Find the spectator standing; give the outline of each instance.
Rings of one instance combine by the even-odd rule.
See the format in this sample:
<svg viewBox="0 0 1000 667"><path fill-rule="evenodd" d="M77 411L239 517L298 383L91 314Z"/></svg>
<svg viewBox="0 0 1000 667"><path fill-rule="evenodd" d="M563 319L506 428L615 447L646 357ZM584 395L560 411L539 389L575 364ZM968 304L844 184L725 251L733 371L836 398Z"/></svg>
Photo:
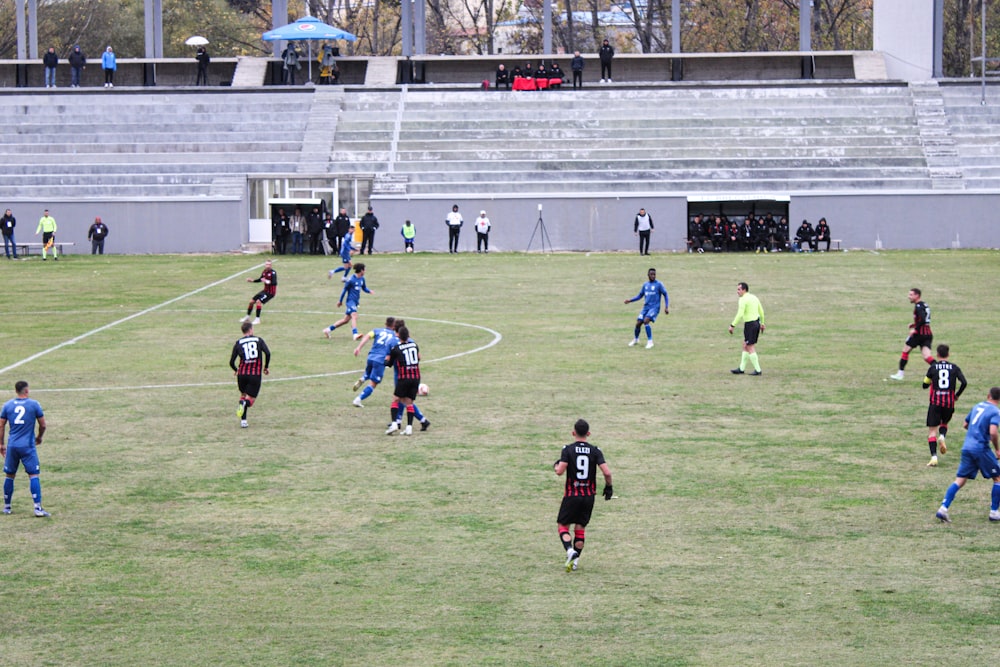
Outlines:
<svg viewBox="0 0 1000 667"><path fill-rule="evenodd" d="M325 238L324 245L324 253L328 255L336 253L337 240L335 237L336 231L333 219L332 214L328 212L323 223L323 233Z"/></svg>
<svg viewBox="0 0 1000 667"><path fill-rule="evenodd" d="M45 209L39 221L35 235L42 234L42 253L43 261L47 261L47 250L51 247L54 260L58 261L58 255L55 244L55 234L57 230L57 224L54 218L49 215L49 210Z"/></svg>
<svg viewBox="0 0 1000 667"><path fill-rule="evenodd" d="M573 432L574 442L563 446L559 459L554 463L554 471L557 476L566 475L564 494L557 518L557 529L561 544L566 554L565 568L567 572L575 571L585 543L585 530L591 519L596 493L596 473L600 470L604 479L603 497L606 501L613 498L612 474L601 450L587 441L590 434L588 422L580 418L575 424ZM572 539L570 533L571 524L574 528Z"/></svg>
<svg viewBox="0 0 1000 667"><path fill-rule="evenodd" d="M461 228L464 223L464 219L459 212L459 208L456 203L452 208L452 210L446 217L446 223L449 233L449 253L457 253L460 233Z"/></svg>
<svg viewBox="0 0 1000 667"><path fill-rule="evenodd" d="M406 220L401 229L401 235L404 240L404 252L414 252L415 229L410 220Z"/></svg>
<svg viewBox="0 0 1000 667"><path fill-rule="evenodd" d="M196 85L208 85L208 66L210 62L210 57L205 47L203 46L199 46L196 53L197 67L197 72Z"/></svg>
<svg viewBox="0 0 1000 667"><path fill-rule="evenodd" d="M56 88L56 76L58 60L54 47L49 47L43 57L45 88Z"/></svg>
<svg viewBox="0 0 1000 667"><path fill-rule="evenodd" d="M964 424L967 431L961 452L961 459L954 482L949 486L936 516L940 521L950 523L949 508L956 495L969 479L973 479L980 473L986 478L991 478L993 482L988 520L992 522L1000 521L1000 463L997 458L1000 453L1000 445L998 431L1000 427L1000 387L992 387L989 391L986 400L973 407L966 417Z"/></svg>
<svg viewBox="0 0 1000 667"><path fill-rule="evenodd" d="M283 208L279 208L275 216L272 221L272 237L274 245L274 249L276 253L282 255L286 254L287 244L288 238L290 234L290 223L289 218Z"/></svg>
<svg viewBox="0 0 1000 667"><path fill-rule="evenodd" d="M734 374L744 374L748 360L752 364L755 370L749 374L756 377L762 374L757 353L755 348L759 335L765 330L764 317L764 311L758 298L754 295L749 293L749 288L747 282L739 282L737 288L737 292L739 296L737 313L729 327L729 335L733 334L734 328L741 320L744 325L744 335L743 350L739 367L730 371Z"/></svg>
<svg viewBox="0 0 1000 667"><path fill-rule="evenodd" d="M651 217L644 208L640 209L634 220L634 233L639 239L639 249L640 255L649 255L649 245L651 232L654 228L653 222Z"/></svg>
<svg viewBox="0 0 1000 667"><path fill-rule="evenodd" d="M9 259L18 259L15 237L16 218L12 214L11 209L6 209L4 216L0 220L0 232L2 232L6 257Z"/></svg>
<svg viewBox="0 0 1000 667"><path fill-rule="evenodd" d="M77 88L80 87L82 72L86 65L86 58L79 45L75 45L69 56L69 62L71 69L71 87Z"/></svg>
<svg viewBox="0 0 1000 667"><path fill-rule="evenodd" d="M582 88L582 76L585 64L583 59L579 51L575 51L571 63L573 89Z"/></svg>
<svg viewBox="0 0 1000 667"><path fill-rule="evenodd" d="M289 223L292 241L292 249L291 254L303 254L304 250L304 236L307 225L306 219L302 214L301 208L296 207Z"/></svg>
<svg viewBox="0 0 1000 667"><path fill-rule="evenodd" d="M346 208L341 207L338 216L334 219L335 241L335 252L340 254L342 240L352 226L351 220L347 213Z"/></svg>
<svg viewBox="0 0 1000 667"><path fill-rule="evenodd" d="M290 42L282 52L283 66L283 82L287 85L296 85L295 76L296 71L301 69L301 63L299 62L300 54L296 46Z"/></svg>
<svg viewBox="0 0 1000 667"><path fill-rule="evenodd" d="M615 53L614 49L609 43L609 39L604 39L602 45L599 50L599 57L601 65L601 82L612 82L612 60Z"/></svg>
<svg viewBox="0 0 1000 667"><path fill-rule="evenodd" d="M825 218L820 218L820 219L815 229L815 234L813 242L814 249L818 249L819 243L826 243L825 251L829 251L831 242L830 229Z"/></svg>
<svg viewBox="0 0 1000 667"><path fill-rule="evenodd" d="M88 238L92 243L92 254L104 254L104 241L109 232L107 225L103 223L101 217L97 216L88 231Z"/></svg>
<svg viewBox="0 0 1000 667"><path fill-rule="evenodd" d="M497 68L495 75L495 85L498 91L502 85L508 90L510 90L511 80L510 74L506 69L504 64L500 63Z"/></svg>
<svg viewBox="0 0 1000 667"><path fill-rule="evenodd" d="M373 250L373 245L376 231L379 227L379 221L373 212L373 208L369 204L366 214L361 218L360 223L362 234L362 241L359 254L364 254L367 245L367 254L371 255Z"/></svg>
<svg viewBox="0 0 1000 667"><path fill-rule="evenodd" d="M307 230L309 242L309 254L314 255L323 254L322 243L323 217L318 206L314 206L308 215L307 220Z"/></svg>
<svg viewBox="0 0 1000 667"><path fill-rule="evenodd" d="M483 252L488 253L489 234L491 227L491 223L486 214L486 210L481 210L479 217L475 220L475 227L477 235L477 253Z"/></svg>
<svg viewBox="0 0 1000 667"><path fill-rule="evenodd" d="M114 88L114 76L117 68L116 57L113 48L109 45L106 50L102 55L102 70L103 68L105 78L104 87L109 88Z"/></svg>
<svg viewBox="0 0 1000 667"><path fill-rule="evenodd" d="M42 494L40 480L40 466L36 448L41 445L47 427L41 405L29 396L29 383L22 380L15 383L16 397L6 402L0 412L0 456L4 457L4 472L6 476L3 487L3 514L12 514L11 504L15 477L19 466L23 466L29 477L29 487L34 505L34 516L41 518L51 516L42 507ZM6 425L10 424L10 439L5 443ZM38 426L37 435L35 431L36 421Z"/></svg>

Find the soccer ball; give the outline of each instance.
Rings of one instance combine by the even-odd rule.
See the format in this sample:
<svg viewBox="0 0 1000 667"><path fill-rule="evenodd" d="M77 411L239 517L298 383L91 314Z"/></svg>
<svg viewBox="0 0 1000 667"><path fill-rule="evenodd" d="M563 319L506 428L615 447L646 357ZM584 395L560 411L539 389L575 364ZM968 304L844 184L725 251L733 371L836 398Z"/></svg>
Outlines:
<svg viewBox="0 0 1000 667"><path fill-rule="evenodd" d="M427 384L422 383L419 384L417 393L421 396L426 396L429 392L429 388Z"/></svg>
<svg viewBox="0 0 1000 667"><path fill-rule="evenodd" d="M413 247L411 246L407 246L405 252L408 253L412 253L413 251Z"/></svg>

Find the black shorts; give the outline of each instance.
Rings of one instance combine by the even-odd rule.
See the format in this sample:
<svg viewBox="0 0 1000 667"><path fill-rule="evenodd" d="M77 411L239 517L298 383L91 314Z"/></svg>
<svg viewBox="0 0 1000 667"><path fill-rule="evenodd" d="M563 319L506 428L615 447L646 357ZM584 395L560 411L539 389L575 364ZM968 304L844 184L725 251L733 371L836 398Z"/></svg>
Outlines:
<svg viewBox="0 0 1000 667"><path fill-rule="evenodd" d="M417 397L420 380L418 379L398 379L395 384L394 392L394 396L401 398L407 398L413 400Z"/></svg>
<svg viewBox="0 0 1000 667"><path fill-rule="evenodd" d="M928 408L926 422L927 427L937 427L943 425L947 425L951 420L954 414L954 408L950 408L938 406L931 404Z"/></svg>
<svg viewBox="0 0 1000 667"><path fill-rule="evenodd" d="M565 496L562 501L557 519L557 524L565 526L573 524L581 528L585 527L589 523L592 513L596 496Z"/></svg>
<svg viewBox="0 0 1000 667"><path fill-rule="evenodd" d="M931 348L933 337L933 335L926 335L912 334L905 340L905 345L913 349L918 349L926 347Z"/></svg>
<svg viewBox="0 0 1000 667"><path fill-rule="evenodd" d="M751 322L746 322L744 325L744 341L746 345L754 345L757 343L760 331L760 320L756 320Z"/></svg>
<svg viewBox="0 0 1000 667"><path fill-rule="evenodd" d="M259 301L262 305L266 303L274 297L273 295L269 295L266 291L261 291L252 297L251 301Z"/></svg>
<svg viewBox="0 0 1000 667"><path fill-rule="evenodd" d="M42 239L43 245L48 244L50 240L52 240L54 236L54 232L43 232L42 235Z"/></svg>
<svg viewBox="0 0 1000 667"><path fill-rule="evenodd" d="M261 375L237 375L238 387L241 393L252 397L256 398L259 393L261 385Z"/></svg>

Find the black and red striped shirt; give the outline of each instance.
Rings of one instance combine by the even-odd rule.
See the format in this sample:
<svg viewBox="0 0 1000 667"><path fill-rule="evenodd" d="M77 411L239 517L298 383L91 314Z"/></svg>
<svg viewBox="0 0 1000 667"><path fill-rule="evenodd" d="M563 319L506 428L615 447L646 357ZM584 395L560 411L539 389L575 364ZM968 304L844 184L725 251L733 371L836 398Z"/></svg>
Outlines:
<svg viewBox="0 0 1000 667"><path fill-rule="evenodd" d="M395 366L397 374L397 379L407 379L420 380L419 359L420 361L419 349L416 343L410 339L395 346L390 350L389 361L389 365Z"/></svg>
<svg viewBox="0 0 1000 667"><path fill-rule="evenodd" d="M578 441L564 446L561 453L560 461L567 463L566 473L565 496L596 496L596 475L600 466L605 463L604 455L598 447L584 441Z"/></svg>
<svg viewBox="0 0 1000 667"><path fill-rule="evenodd" d="M253 281L256 282L264 282L264 292L271 297L276 296L276 290L278 281L276 272L272 269L265 269L259 278Z"/></svg>
<svg viewBox="0 0 1000 667"><path fill-rule="evenodd" d="M257 336L245 336L237 341L234 345L230 361L230 366L239 375L261 375L264 369L269 367L271 354L265 342Z"/></svg>
<svg viewBox="0 0 1000 667"><path fill-rule="evenodd" d="M931 321L931 314L929 306L922 300L915 304L913 316L915 320L911 331L916 335L931 336L932 334L930 323Z"/></svg>
<svg viewBox="0 0 1000 667"><path fill-rule="evenodd" d="M966 379L958 366L946 360L937 360L930 364L923 382L923 388L929 388L929 399L930 405L948 408L954 408L957 399L966 388ZM960 385L956 392L956 383Z"/></svg>

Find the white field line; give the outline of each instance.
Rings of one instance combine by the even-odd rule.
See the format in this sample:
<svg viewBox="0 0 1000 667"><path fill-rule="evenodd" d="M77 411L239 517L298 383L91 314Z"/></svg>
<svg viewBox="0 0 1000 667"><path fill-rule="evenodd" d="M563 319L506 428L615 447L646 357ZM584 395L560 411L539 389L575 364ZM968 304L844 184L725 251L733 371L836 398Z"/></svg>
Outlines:
<svg viewBox="0 0 1000 667"><path fill-rule="evenodd" d="M239 272L164 302L102 326L68 340L16 362L0 370L0 375L53 352L74 344L91 336L136 318L158 310L176 302L217 286L248 272L258 269L262 264Z"/></svg>
<svg viewBox="0 0 1000 667"><path fill-rule="evenodd" d="M0 374L97 333L140 316L165 307L182 299L220 284L249 271L255 270L258 266L239 273L142 311L103 326L36 354L0 370ZM230 386L233 380L212 382L89 387L63 388L33 388L31 393L77 392L124 391L207 387L214 386ZM425 365L462 357L480 352L499 344L503 337L499 332L481 325L444 320L406 316L404 319L483 330L494 337L487 343L472 349L433 359L422 360L420 364ZM342 371L277 378L265 378L263 382L270 383L310 380L356 374L364 370L364 368ZM179 310L174 312L229 312L230 309L210 310ZM327 311L305 311L304 314L330 315ZM269 310L273 314L294 311ZM370 315L374 317L382 317L374 313Z"/></svg>

